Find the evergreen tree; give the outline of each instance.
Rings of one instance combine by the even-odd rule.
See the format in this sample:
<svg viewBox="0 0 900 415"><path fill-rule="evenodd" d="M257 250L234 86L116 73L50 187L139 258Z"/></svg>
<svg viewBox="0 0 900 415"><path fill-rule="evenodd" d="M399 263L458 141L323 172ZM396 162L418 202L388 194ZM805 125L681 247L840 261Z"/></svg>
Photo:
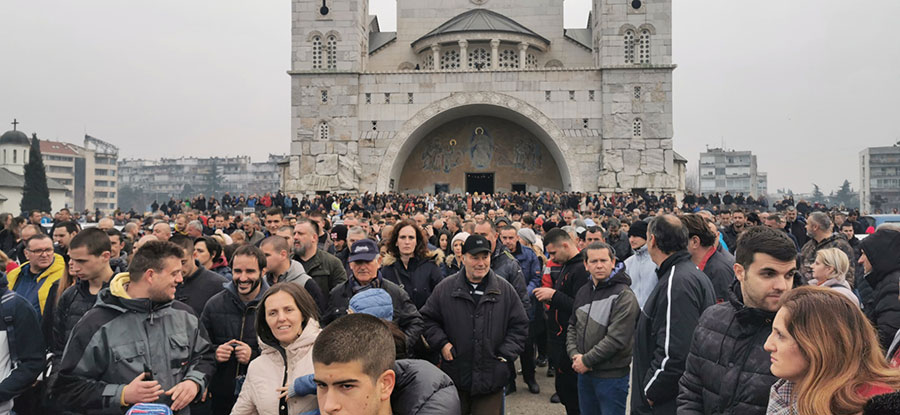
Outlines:
<svg viewBox="0 0 900 415"><path fill-rule="evenodd" d="M24 166L24 186L22 199L20 204L20 208L22 212L26 213L32 210L39 210L43 212L51 212L51 204L45 168L40 150L39 138L33 133L28 163Z"/></svg>
<svg viewBox="0 0 900 415"><path fill-rule="evenodd" d="M813 184L814 188L811 197L811 201L814 202L823 202L824 200L824 195L821 191L821 190L817 184Z"/></svg>

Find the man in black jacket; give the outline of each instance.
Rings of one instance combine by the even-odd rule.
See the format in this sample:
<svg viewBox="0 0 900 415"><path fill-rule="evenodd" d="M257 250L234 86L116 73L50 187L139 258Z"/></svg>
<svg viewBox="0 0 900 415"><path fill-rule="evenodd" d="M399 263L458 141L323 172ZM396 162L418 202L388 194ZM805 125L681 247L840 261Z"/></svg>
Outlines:
<svg viewBox="0 0 900 415"><path fill-rule="evenodd" d="M195 315L199 317L209 299L214 295L222 291L228 280L219 274L209 270L202 266L193 256L194 245L192 240L187 236L176 234L169 241L181 247L184 254L181 261L183 276L183 282L178 285L175 299L184 303L191 307Z"/></svg>
<svg viewBox="0 0 900 415"><path fill-rule="evenodd" d="M513 360L523 351L528 329L528 320L518 294L510 284L491 270L491 243L481 235L470 235L463 247L463 269L439 283L421 311L425 321L427 343L432 347L441 350L441 368L454 380L460 397L462 414L501 414L503 405L503 388L508 384L509 372L508 362Z"/></svg>
<svg viewBox="0 0 900 415"><path fill-rule="evenodd" d="M733 210L731 217L731 225L725 227L722 233L722 236L730 252L734 255L736 242L741 233L747 228L746 213L741 210Z"/></svg>
<svg viewBox="0 0 900 415"><path fill-rule="evenodd" d="M547 324L550 337L548 341L549 351L556 358L557 370L555 382L557 395L569 415L580 414L577 390L577 375L572 367L572 363L566 351L567 330L574 307L574 298L579 289L590 280L590 274L585 268L582 254L577 250L574 239L562 229L552 229L544 237L545 247L552 261L563 265L554 283L554 288L543 287L534 289L533 293L537 300L549 305Z"/></svg>
<svg viewBox="0 0 900 415"><path fill-rule="evenodd" d="M680 218L689 233L689 237L687 250L691 255L693 263L708 276L715 290L716 303L727 302L732 284L735 278L734 269L735 258L730 253L717 249L716 240L715 225L699 214L687 214Z"/></svg>
<svg viewBox="0 0 900 415"><path fill-rule="evenodd" d="M675 414L679 380L683 372L691 341L691 336L704 310L715 303L715 292L709 278L693 264L687 251L688 231L678 218L672 215L662 215L655 218L649 223L647 247L651 257L658 266L657 274L660 279L645 304L636 329L632 382L633 388L631 404L632 414Z"/></svg>
<svg viewBox="0 0 900 415"><path fill-rule="evenodd" d="M0 293L4 318L0 320L0 332L3 336L4 347L0 348L0 413L9 413L13 408L13 399L23 393L30 390L38 376L45 367L46 346L41 332L33 329L39 325L40 317L28 301L11 290L7 288L8 284L4 274L0 272Z"/></svg>
<svg viewBox="0 0 900 415"><path fill-rule="evenodd" d="M678 400L678 414L721 414L762 415L766 413L770 389L777 379L770 371L770 355L762 348L772 330L772 321L779 308L779 298L793 287L797 266L796 261L797 253L793 243L783 231L766 227L753 227L742 234L737 243L737 262L733 267L737 280L732 286L728 301L708 308L703 314L695 331L684 374L681 378Z"/></svg>
<svg viewBox="0 0 900 415"><path fill-rule="evenodd" d="M250 361L260 353L255 325L257 305L268 287L263 277L267 264L266 257L260 249L250 245L244 245L237 249L233 256L232 267L233 281L227 284L224 290L210 298L203 311L200 319L208 334L212 349L215 350L216 370L211 380L209 390L213 415L226 415L230 413L238 395Z"/></svg>
<svg viewBox="0 0 900 415"><path fill-rule="evenodd" d="M364 239L352 245L349 260L352 273L348 281L339 284L330 292L327 310L323 315L322 322L326 325L347 313L350 299L355 294L363 290L371 288L382 288L391 296L394 310L394 320L407 337L406 342L407 350L413 350L414 345L422 334L424 325L421 315L404 289L390 281L383 278L379 269L382 261L376 243L370 239Z"/></svg>
<svg viewBox="0 0 900 415"><path fill-rule="evenodd" d="M900 282L900 256L896 253L900 252L900 232L890 229L879 229L873 234L862 240L860 245L862 253L859 259L864 268L866 281L873 291L872 295L864 305L864 309L868 318L877 329L882 349L888 349L900 325L900 299L898 299L898 282Z"/></svg>

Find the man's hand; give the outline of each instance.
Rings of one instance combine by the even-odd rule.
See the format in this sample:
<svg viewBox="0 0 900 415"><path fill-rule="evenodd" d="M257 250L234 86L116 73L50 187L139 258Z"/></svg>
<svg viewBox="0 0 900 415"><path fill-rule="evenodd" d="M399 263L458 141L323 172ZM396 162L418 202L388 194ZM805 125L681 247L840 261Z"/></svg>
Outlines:
<svg viewBox="0 0 900 415"><path fill-rule="evenodd" d="M578 354L572 357L573 362L572 366L573 370L579 374L585 374L590 370L583 364L582 360L583 354Z"/></svg>
<svg viewBox="0 0 900 415"><path fill-rule="evenodd" d="M165 394L170 396L173 402L171 406L171 409L176 412L188 406L194 399L199 391L199 387L198 384L190 380L186 380L181 382L171 389L165 392Z"/></svg>
<svg viewBox="0 0 900 415"><path fill-rule="evenodd" d="M232 352L235 350L230 344L236 340L231 340L231 341L224 343L217 348L215 353L215 357L218 363L222 363L227 362L231 357Z"/></svg>
<svg viewBox="0 0 900 415"><path fill-rule="evenodd" d="M126 405L130 405L138 403L147 403L154 402L164 393L158 382L154 380L146 381L143 380L145 373L141 373L123 389L123 400Z"/></svg>
<svg viewBox="0 0 900 415"><path fill-rule="evenodd" d="M451 350L453 346L452 344L448 342L448 343L444 345L441 351L442 356L445 361L450 361L454 360L452 355Z"/></svg>
<svg viewBox="0 0 900 415"><path fill-rule="evenodd" d="M233 340L232 343L238 344L234 349L234 353L239 363L245 365L249 363L252 355L252 350L249 345L241 341Z"/></svg>
<svg viewBox="0 0 900 415"><path fill-rule="evenodd" d="M533 293L537 300L541 302L548 303L552 300L552 298L556 291L555 289L544 287L534 288Z"/></svg>

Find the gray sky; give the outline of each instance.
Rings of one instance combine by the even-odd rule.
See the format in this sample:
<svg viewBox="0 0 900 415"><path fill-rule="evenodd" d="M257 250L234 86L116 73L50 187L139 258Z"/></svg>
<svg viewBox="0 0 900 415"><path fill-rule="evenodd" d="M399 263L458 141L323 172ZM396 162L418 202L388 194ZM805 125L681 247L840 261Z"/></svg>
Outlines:
<svg viewBox="0 0 900 415"><path fill-rule="evenodd" d="M24 131L38 133L41 138L79 143L84 132L117 145L125 157L167 157L247 154L260 161L269 153L288 153L290 134L290 83L286 72L290 63L290 4L287 0L255 2L228 0L125 2L119 0L81 0L77 2L50 1L0 2L0 54L0 130L10 130L12 118L18 118ZM695 171L699 152L707 145L752 151L759 156L760 169L769 172L769 190L788 186L796 192L810 192L813 181L829 192L847 178L858 184L858 153L863 147L890 145L900 139L900 124L892 122L900 111L900 52L891 23L900 15L900 0L871 0L866 2L761 0L750 2L718 1L675 1L673 12L675 79L675 146ZM566 0L566 27L584 27L590 0ZM394 0L371 0L371 11L378 15L383 30L395 29Z"/></svg>

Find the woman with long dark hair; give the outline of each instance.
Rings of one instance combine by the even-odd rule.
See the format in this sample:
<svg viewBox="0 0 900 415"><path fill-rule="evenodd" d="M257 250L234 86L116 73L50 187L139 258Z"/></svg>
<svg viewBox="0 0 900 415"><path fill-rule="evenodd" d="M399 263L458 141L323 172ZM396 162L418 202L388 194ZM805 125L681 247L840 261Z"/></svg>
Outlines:
<svg viewBox="0 0 900 415"><path fill-rule="evenodd" d="M382 272L383 278L393 282L404 288L417 308L422 308L434 288L443 278L440 266L444 256L440 250L429 251L427 246L428 240L423 230L412 219L404 219L395 225L388 239L386 246L388 253L384 259Z"/></svg>

